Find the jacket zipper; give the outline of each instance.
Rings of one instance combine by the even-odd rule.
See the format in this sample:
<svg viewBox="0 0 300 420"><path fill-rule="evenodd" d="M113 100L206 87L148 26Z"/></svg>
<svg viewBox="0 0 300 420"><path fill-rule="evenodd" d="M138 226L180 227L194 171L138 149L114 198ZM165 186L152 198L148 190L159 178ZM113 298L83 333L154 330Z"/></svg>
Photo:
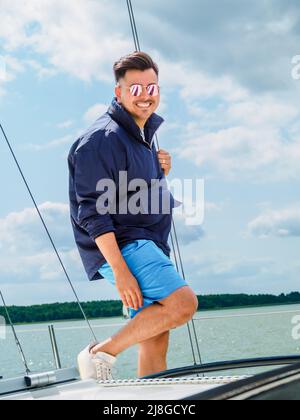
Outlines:
<svg viewBox="0 0 300 420"><path fill-rule="evenodd" d="M143 143L147 148L150 152L152 152L152 148L154 140L155 139L152 139L150 145L149 144L147 141L142 138L142 135L141 138Z"/></svg>

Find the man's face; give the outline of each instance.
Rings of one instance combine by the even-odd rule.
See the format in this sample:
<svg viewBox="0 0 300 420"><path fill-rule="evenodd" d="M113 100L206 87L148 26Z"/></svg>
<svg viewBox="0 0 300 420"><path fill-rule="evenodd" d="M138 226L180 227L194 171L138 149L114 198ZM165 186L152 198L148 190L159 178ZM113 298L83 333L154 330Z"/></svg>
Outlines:
<svg viewBox="0 0 300 420"><path fill-rule="evenodd" d="M116 86L115 90L115 94L119 103L121 103L127 111L131 114L138 126L142 128L151 115L153 114L159 105L160 101L160 95L156 96L150 96L147 91L146 86L153 84L158 84L158 77L153 69L149 69L144 71L136 70L128 70L123 78L119 80L119 86ZM130 86L136 84L144 85L142 93L140 96L133 96L130 91Z"/></svg>

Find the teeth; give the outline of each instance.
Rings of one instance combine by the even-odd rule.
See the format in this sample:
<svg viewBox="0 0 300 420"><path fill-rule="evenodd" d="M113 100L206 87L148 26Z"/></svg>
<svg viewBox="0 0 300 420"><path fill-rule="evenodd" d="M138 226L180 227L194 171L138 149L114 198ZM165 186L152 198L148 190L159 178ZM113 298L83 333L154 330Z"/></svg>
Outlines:
<svg viewBox="0 0 300 420"><path fill-rule="evenodd" d="M139 107L143 108L147 108L152 104L148 103L137 103L136 105Z"/></svg>

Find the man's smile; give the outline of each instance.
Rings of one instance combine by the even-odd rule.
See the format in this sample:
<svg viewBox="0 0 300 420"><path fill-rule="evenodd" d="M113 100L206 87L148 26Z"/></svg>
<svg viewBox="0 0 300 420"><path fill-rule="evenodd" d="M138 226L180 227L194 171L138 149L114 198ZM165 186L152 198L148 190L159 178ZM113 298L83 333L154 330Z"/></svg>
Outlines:
<svg viewBox="0 0 300 420"><path fill-rule="evenodd" d="M149 107L153 104L150 102L139 102L135 104L138 108L145 109L151 108Z"/></svg>

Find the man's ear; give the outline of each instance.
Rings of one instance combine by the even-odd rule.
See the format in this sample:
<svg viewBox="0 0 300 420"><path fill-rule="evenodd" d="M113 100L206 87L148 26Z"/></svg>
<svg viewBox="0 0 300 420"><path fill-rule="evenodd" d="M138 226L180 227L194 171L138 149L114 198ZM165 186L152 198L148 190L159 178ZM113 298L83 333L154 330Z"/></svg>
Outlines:
<svg viewBox="0 0 300 420"><path fill-rule="evenodd" d="M115 95L117 99L118 103L121 103L121 89L119 85L116 85L115 88Z"/></svg>

